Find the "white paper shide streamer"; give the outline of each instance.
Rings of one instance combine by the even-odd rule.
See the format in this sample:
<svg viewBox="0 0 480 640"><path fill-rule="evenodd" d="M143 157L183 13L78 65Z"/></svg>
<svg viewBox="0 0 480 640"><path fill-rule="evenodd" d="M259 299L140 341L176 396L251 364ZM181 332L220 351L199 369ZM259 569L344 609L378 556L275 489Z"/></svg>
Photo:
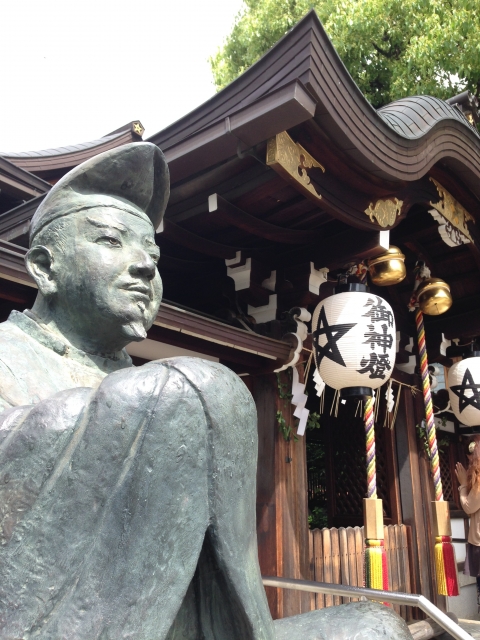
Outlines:
<svg viewBox="0 0 480 640"><path fill-rule="evenodd" d="M305 384L299 382L299 376L296 367L293 367L292 388L292 404L297 405L293 415L300 420L299 421L296 434L298 436L303 436L305 432L307 422L309 414L309 410L305 408L308 397L305 393Z"/></svg>

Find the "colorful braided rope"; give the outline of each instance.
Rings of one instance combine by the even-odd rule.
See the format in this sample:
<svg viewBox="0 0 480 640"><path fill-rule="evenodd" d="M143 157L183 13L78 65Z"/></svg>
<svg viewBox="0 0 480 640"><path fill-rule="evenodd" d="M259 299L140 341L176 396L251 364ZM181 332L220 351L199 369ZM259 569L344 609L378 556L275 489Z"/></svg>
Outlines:
<svg viewBox="0 0 480 640"><path fill-rule="evenodd" d="M376 471L375 433L374 428L374 399L370 397L365 401L364 416L364 420L366 439L366 453L367 475L367 482L368 486L367 493L368 498L377 498Z"/></svg>
<svg viewBox="0 0 480 640"><path fill-rule="evenodd" d="M435 501L440 501L444 499L440 471L439 457L437 443L432 402L428 369L428 362L426 348L424 323L422 310L418 309L415 315L418 343L423 394L425 408L426 422L427 438L430 455L431 470L434 484L435 496Z"/></svg>
<svg viewBox="0 0 480 640"><path fill-rule="evenodd" d="M388 568L386 554L383 540L369 539L365 539L364 562L364 583L366 587L376 589L383 589L388 590ZM374 398L370 397L365 401L364 414L364 420L366 439L367 491L368 498L377 499L375 437L374 424Z"/></svg>

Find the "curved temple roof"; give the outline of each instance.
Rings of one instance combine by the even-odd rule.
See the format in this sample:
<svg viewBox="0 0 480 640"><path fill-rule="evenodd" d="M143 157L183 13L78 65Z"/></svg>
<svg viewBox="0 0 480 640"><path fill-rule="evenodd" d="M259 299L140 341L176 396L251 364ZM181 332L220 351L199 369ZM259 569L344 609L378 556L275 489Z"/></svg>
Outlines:
<svg viewBox="0 0 480 640"><path fill-rule="evenodd" d="M119 133L105 136L93 141L87 142L55 148L36 151L18 152L2 152L1 155L7 158L11 161L14 159L44 158L69 154L80 152L94 148L107 143L119 137Z"/></svg>
<svg viewBox="0 0 480 640"><path fill-rule="evenodd" d="M443 101L428 96L412 97L392 103L377 111L367 101L349 74L313 10L288 33L254 65L228 86L198 108L167 128L150 137L150 141L160 145L171 163L172 177L180 178L193 170L194 163L189 164L189 156L199 157L193 152L215 138L218 142L220 124L223 128L224 147L233 136L241 143L253 145L273 135L267 125L253 133L254 123L244 117L245 127L240 134L229 126L236 116L256 107L258 119L268 99L297 82L297 102L303 102L304 112L285 116L283 127L287 129L312 118L312 108L315 120L337 147L343 150L359 167L390 183L418 180L436 163L443 162L455 174L463 179L476 195L480 197L480 137L459 110ZM211 165L225 158L217 147L209 154ZM305 104L308 97L313 98L313 106ZM303 88L306 95L300 96Z"/></svg>
<svg viewBox="0 0 480 640"><path fill-rule="evenodd" d="M127 143L141 140L144 129L139 121L134 121L96 140L57 148L37 151L17 152L0 152L0 156L8 160L14 165L37 175L47 175L58 170L64 172L97 154Z"/></svg>
<svg viewBox="0 0 480 640"><path fill-rule="evenodd" d="M427 134L436 125L442 121L448 126L451 121L455 120L469 127L479 138L478 130L473 128L460 110L440 99L430 96L413 96L390 103L378 110L379 115L391 128L401 136L408 139L417 139Z"/></svg>

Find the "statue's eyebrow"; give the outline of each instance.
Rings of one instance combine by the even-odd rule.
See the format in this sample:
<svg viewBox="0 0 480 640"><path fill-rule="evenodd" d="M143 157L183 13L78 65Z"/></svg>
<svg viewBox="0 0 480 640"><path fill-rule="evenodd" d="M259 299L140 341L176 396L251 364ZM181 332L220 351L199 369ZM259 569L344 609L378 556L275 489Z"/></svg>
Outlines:
<svg viewBox="0 0 480 640"><path fill-rule="evenodd" d="M92 218L87 216L86 219L89 223L98 228L113 228L119 231L123 234L127 233L128 229L123 224L119 223L114 223L106 222Z"/></svg>

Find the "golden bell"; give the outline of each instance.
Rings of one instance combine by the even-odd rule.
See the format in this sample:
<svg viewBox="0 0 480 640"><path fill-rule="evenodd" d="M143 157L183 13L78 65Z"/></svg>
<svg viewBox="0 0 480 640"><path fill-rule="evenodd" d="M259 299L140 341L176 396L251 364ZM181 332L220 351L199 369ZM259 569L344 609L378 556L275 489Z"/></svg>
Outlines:
<svg viewBox="0 0 480 640"><path fill-rule="evenodd" d="M406 270L404 262L405 258L400 249L392 245L385 253L372 259L368 263L369 271L373 284L380 286L392 286L401 282L406 277Z"/></svg>
<svg viewBox="0 0 480 640"><path fill-rule="evenodd" d="M452 306L452 298L449 285L444 281L439 278L428 278L421 283L416 292L417 299L420 309L427 315L439 315L444 313Z"/></svg>

